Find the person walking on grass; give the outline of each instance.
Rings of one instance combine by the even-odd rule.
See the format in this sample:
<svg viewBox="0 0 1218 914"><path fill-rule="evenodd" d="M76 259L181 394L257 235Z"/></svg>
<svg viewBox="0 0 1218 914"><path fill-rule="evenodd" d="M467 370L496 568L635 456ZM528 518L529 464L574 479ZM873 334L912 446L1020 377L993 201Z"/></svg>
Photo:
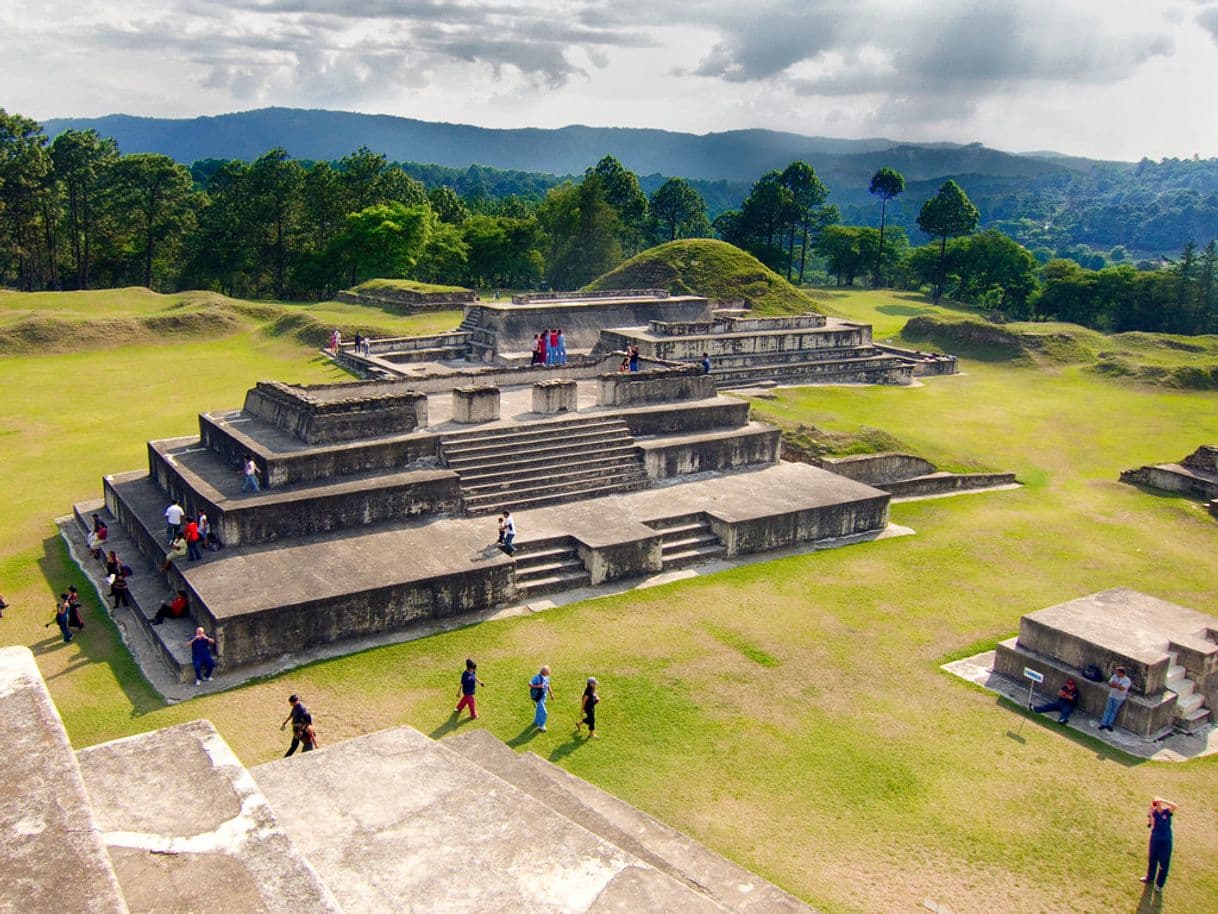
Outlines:
<svg viewBox="0 0 1218 914"><path fill-rule="evenodd" d="M595 719L596 707L600 699L597 693L597 680L593 677L588 677L585 690L581 699L581 718L577 721L575 729L578 734L581 730L581 725L586 724L588 729L589 738L596 738L596 726Z"/></svg>
<svg viewBox="0 0 1218 914"><path fill-rule="evenodd" d="M68 593L60 593L60 598L56 605L56 613L54 619L50 622L46 623L45 627L49 627L53 624L58 625L62 635L64 643L70 643L72 640L72 633L69 627L70 613L68 598Z"/></svg>
<svg viewBox="0 0 1218 914"><path fill-rule="evenodd" d="M68 588L67 596L69 615L69 625L79 631L84 629L85 624L81 615L82 604L80 600L77 586L73 585Z"/></svg>
<svg viewBox="0 0 1218 914"><path fill-rule="evenodd" d="M281 725L281 732L291 722L293 735L290 746L285 754L285 758L294 754L304 740L305 719L307 718L310 726L312 720L307 709L297 694L291 694L289 698L290 712Z"/></svg>
<svg viewBox="0 0 1218 914"><path fill-rule="evenodd" d="M458 716L465 707L469 707L470 719L477 719L475 696L476 687L480 685L485 687L485 683L480 680L476 674L477 665L473 659L466 658L465 669L461 676L458 694L459 701L454 712Z"/></svg>
<svg viewBox="0 0 1218 914"><path fill-rule="evenodd" d="M1151 830L1149 842L1148 865L1146 875L1140 878L1141 883L1153 886L1153 891L1161 892L1167 879L1173 845L1172 822L1174 815L1178 808L1177 804L1160 797L1154 797L1147 814L1147 827Z"/></svg>
<svg viewBox="0 0 1218 914"><path fill-rule="evenodd" d="M203 627L197 627L194 636L186 643L191 649L193 666L196 674L195 687L201 686L204 681L211 682L214 669L215 663L212 657L211 648L216 644L215 640L207 636Z"/></svg>
<svg viewBox="0 0 1218 914"><path fill-rule="evenodd" d="M537 674L529 680L530 698L535 702L535 709L534 724L540 732L546 732L547 728L548 713L546 704L548 699L555 696L550 683L551 672L549 666L543 665Z"/></svg>
<svg viewBox="0 0 1218 914"><path fill-rule="evenodd" d="M1104 711L1098 729L1103 730L1113 731L1113 725L1121 707L1127 698L1133 682L1126 674L1126 667L1118 666L1108 682L1109 692Z"/></svg>

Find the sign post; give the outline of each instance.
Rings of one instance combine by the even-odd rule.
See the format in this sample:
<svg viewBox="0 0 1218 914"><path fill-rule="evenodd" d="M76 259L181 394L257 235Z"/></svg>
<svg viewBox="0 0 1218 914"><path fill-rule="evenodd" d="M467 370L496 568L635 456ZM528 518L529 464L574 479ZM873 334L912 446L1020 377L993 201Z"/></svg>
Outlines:
<svg viewBox="0 0 1218 914"><path fill-rule="evenodd" d="M1026 704L1030 709L1032 705L1033 692L1035 685L1043 683L1044 679L1043 674L1030 668L1025 667L1023 671L1023 677L1029 680L1029 690ZM1022 728L1023 722L1021 722L1020 731Z"/></svg>

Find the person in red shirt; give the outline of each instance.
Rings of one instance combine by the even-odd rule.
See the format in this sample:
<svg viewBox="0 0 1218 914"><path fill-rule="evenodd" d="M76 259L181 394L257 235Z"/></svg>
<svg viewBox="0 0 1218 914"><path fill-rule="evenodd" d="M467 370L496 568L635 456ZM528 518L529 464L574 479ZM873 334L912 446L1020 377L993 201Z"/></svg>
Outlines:
<svg viewBox="0 0 1218 914"><path fill-rule="evenodd" d="M201 559L201 555L199 547L200 535L199 525L193 516L187 516L186 521L185 536L188 552L188 559L192 561Z"/></svg>
<svg viewBox="0 0 1218 914"><path fill-rule="evenodd" d="M162 602L152 622L153 625L161 625L166 618L181 618L186 615L189 603L187 594L185 590L179 589L171 602Z"/></svg>

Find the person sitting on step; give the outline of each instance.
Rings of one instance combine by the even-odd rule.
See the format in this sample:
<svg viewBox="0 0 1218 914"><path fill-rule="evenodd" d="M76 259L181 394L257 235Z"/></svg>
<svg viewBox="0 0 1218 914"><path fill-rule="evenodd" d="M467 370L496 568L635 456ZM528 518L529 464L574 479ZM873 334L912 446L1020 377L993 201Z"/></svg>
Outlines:
<svg viewBox="0 0 1218 914"><path fill-rule="evenodd" d="M173 599L169 602L162 602L151 624L160 625L168 618L181 618L186 615L189 604L187 592L180 588Z"/></svg>

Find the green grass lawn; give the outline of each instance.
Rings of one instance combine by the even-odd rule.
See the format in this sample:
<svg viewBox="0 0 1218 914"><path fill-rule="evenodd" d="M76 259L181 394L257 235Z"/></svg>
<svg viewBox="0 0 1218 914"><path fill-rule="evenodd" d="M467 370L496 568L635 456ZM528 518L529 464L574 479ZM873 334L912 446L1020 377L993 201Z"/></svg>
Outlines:
<svg viewBox="0 0 1218 914"><path fill-rule="evenodd" d="M240 689L168 707L157 701L104 621L65 647L47 631L53 593L76 579L49 521L76 500L100 495L100 474L144 465L144 439L190 433L200 410L236 405L254 380L319 381L339 377L299 341L252 323L221 338L108 351L0 357L0 426L9 496L0 505L0 589L14 606L0 623L3 640L32 646L77 747L201 716L212 720L247 765L270 760L284 749L279 726L288 692L301 691L317 718L323 744L404 722L437 736L449 731L458 675L466 655L480 662L479 723L504 741L545 756L685 830L831 914L915 911L928 896L956 910L1097 914L1138 911L1147 800L1158 793L1181 802L1172 875L1161 910L1193 914L1213 910L1218 893L1218 758L1175 764L1139 762L1084 736L1030 718L1016 739L1023 712L939 670L945 659L1013 635L1022 613L1122 584L1208 612L1218 607L1218 524L1192 501L1150 494L1115 482L1121 468L1177 458L1218 437L1218 393L1170 391L1103 378L1078 365L964 361L962 375L908 388L802 388L755 403L755 411L840 432L879 427L937 464L1014 470L1022 489L894 505L891 518L918 534L775 561L326 661ZM913 295L833 292L826 305L836 313L876 323L876 338L897 337L908 317L939 310ZM530 734L526 679L543 661L555 668L555 724L547 734ZM601 680L600 741L570 738L584 676Z"/></svg>

